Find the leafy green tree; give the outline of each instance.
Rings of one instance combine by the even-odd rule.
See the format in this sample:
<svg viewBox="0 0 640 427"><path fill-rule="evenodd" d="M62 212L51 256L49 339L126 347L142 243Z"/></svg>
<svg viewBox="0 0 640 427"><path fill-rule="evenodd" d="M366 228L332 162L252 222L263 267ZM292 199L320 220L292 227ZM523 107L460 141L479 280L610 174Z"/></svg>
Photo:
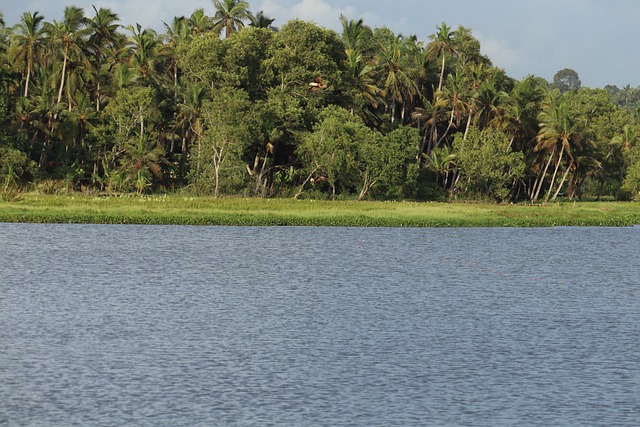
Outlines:
<svg viewBox="0 0 640 427"><path fill-rule="evenodd" d="M254 134L251 107L247 94L241 90L230 88L221 88L213 93L211 102L204 105L203 115L204 119L204 131L201 145L191 153L191 169L190 178L192 185L205 191L211 191L216 198L223 192L227 193L237 191L244 186L246 178L245 168L242 157L246 148L250 145Z"/></svg>
<svg viewBox="0 0 640 427"><path fill-rule="evenodd" d="M160 116L155 99L155 93L153 89L149 87L135 87L130 89L120 90L115 98L105 109L105 114L116 126L115 134L116 147L116 151L119 152L124 149L124 144L133 141L137 141L142 144L146 140L153 140L155 135L153 128L160 118Z"/></svg>
<svg viewBox="0 0 640 427"><path fill-rule="evenodd" d="M579 77L577 72L572 69L566 68L559 71L554 75L553 80L553 86L558 89L563 93L572 90L576 90L580 89L581 85L581 81Z"/></svg>
<svg viewBox="0 0 640 427"><path fill-rule="evenodd" d="M228 85L233 80L233 76L229 76L225 70L224 58L226 54L227 45L216 33L208 32L192 39L190 43L181 44L177 48L176 57L178 66L183 72L186 77L188 82L199 82L207 86L211 89Z"/></svg>
<svg viewBox="0 0 640 427"><path fill-rule="evenodd" d="M307 178L303 183L295 198L300 195L307 183L312 182L326 181L330 187L330 197L334 200L340 189L353 189L357 186L358 156L358 146L362 139L373 138L373 133L361 123L358 117L351 115L348 111L339 107L329 106L320 113L320 120L314 128L313 132L305 135L303 141L298 150L300 156L303 160L307 174ZM372 185L373 179L365 174L365 183L361 193L363 197ZM364 144L375 144L375 141L368 141Z"/></svg>
<svg viewBox="0 0 640 427"><path fill-rule="evenodd" d="M629 165L626 171L626 174L622 186L622 191L627 194L631 199L638 200L640 199L640 146L636 145L631 148L628 154L628 159Z"/></svg>
<svg viewBox="0 0 640 427"><path fill-rule="evenodd" d="M358 156L360 162L359 173L362 183L358 198L361 201L369 192L374 199L397 199L415 197L417 181L417 166L415 162L416 152L420 137L417 129L407 126L401 126L384 136L379 135L373 130L369 138L360 138Z"/></svg>
<svg viewBox="0 0 640 427"><path fill-rule="evenodd" d="M268 54L274 35L272 31L261 28L247 28L224 41L225 46L221 64L227 76L234 76L226 81L246 91L252 101L266 99L268 84L264 77L265 71L265 62L268 58Z"/></svg>
<svg viewBox="0 0 640 427"><path fill-rule="evenodd" d="M461 134L456 134L453 145L456 155L456 160L460 178L455 189L463 195L474 198L489 198L500 201L506 200L514 183L524 176L525 166L522 153L513 151L508 137L499 130L489 128L481 131L473 127L465 140Z"/></svg>

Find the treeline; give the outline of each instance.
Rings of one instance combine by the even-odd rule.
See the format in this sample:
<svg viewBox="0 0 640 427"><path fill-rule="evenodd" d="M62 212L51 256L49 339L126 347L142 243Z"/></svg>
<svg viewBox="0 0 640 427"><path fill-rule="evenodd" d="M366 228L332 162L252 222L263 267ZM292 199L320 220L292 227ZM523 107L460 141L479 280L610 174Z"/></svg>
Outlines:
<svg viewBox="0 0 640 427"><path fill-rule="evenodd" d="M439 25L427 41L395 34L386 28L370 28L363 22L341 17L342 34L296 19L278 28L261 12L254 15L245 1L214 0L211 17L202 8L164 24L163 34L137 24L124 27L113 10L94 7L90 17L79 7L65 7L63 20L47 22L38 12L25 12L15 26L8 28L0 18L0 178L3 194L25 188L45 192L81 191L110 193L183 191L195 194L288 197L439 200L448 199L488 199L498 201L547 201L562 196L572 199L584 196L632 199L640 191L639 90L629 87L583 88L575 70L560 70L552 83L532 75L518 81L491 64L469 28Z"/></svg>

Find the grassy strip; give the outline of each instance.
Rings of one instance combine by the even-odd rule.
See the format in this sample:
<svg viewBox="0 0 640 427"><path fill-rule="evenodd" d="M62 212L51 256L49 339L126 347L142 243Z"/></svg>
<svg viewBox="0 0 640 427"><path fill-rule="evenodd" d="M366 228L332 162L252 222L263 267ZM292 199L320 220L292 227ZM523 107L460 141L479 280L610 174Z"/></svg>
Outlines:
<svg viewBox="0 0 640 427"><path fill-rule="evenodd" d="M233 198L219 199L172 196L119 197L69 196L27 194L13 202L0 202L0 222L77 223L205 225L303 226L447 227L564 226L623 226L640 224L640 209L637 204L612 202L558 203L543 206L446 203L322 201L281 199L251 199Z"/></svg>

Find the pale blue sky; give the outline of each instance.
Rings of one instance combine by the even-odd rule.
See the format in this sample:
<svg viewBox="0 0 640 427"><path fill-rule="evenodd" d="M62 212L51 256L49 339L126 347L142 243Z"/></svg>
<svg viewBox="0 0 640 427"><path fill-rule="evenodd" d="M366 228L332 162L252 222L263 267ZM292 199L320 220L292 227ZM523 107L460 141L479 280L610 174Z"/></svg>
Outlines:
<svg viewBox="0 0 640 427"><path fill-rule="evenodd" d="M338 16L342 13L351 18L364 18L365 23L373 27L387 26L395 32L407 35L414 34L426 42L439 23L445 22L454 28L460 25L471 28L475 37L481 41L483 53L489 56L495 65L504 68L509 75L519 79L530 73L551 80L557 71L564 68L572 68L578 72L584 86L602 87L607 84L640 86L640 50L636 47L640 38L640 2L636 0L458 0L447 4L439 0L345 0L249 0L252 11L264 10L267 15L276 19L275 25L281 25L289 19L296 17L313 21L328 28L339 30ZM189 15L197 8L204 8L208 14L213 14L212 0L0 0L0 9L8 26L17 23L23 11L39 11L48 20L60 20L65 6L70 5L85 7L89 15L94 14L90 6L107 7L118 13L124 25L137 23L162 30L162 21L170 21L174 16Z"/></svg>

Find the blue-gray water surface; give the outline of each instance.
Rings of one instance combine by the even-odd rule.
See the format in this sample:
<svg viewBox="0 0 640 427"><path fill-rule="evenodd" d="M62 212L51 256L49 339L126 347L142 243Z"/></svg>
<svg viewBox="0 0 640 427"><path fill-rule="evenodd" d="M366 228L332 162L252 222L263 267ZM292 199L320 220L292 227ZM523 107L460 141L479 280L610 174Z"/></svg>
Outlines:
<svg viewBox="0 0 640 427"><path fill-rule="evenodd" d="M353 426L504 426L640 426L640 228L423 229L369 228L212 227L0 224L0 426L211 426L216 425Z"/></svg>

